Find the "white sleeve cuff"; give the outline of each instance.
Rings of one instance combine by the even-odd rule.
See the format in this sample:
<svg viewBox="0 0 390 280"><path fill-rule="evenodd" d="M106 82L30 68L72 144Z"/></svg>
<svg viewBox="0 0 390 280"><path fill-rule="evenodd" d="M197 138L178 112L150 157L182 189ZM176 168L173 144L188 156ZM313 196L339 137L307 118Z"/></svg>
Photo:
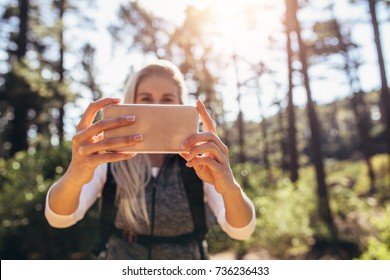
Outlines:
<svg viewBox="0 0 390 280"><path fill-rule="evenodd" d="M45 216L47 220L50 225L51 226L55 228L66 228L71 226L75 224L77 221L75 213L74 213L67 215L61 215L54 212L50 207L49 202L49 198L51 189L50 188L46 196Z"/></svg>
<svg viewBox="0 0 390 280"><path fill-rule="evenodd" d="M251 236L255 229L256 225L255 213L254 209L253 204L251 205L252 209L252 218L251 220L246 226L238 228L232 226L227 222L225 213L225 209L223 208L218 215L217 220L223 231L230 237L237 240L245 240L249 238Z"/></svg>

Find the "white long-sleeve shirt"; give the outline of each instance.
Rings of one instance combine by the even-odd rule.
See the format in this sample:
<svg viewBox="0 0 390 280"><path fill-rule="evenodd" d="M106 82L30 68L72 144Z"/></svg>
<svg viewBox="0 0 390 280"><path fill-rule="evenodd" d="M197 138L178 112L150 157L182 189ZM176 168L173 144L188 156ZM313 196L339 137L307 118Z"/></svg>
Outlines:
<svg viewBox="0 0 390 280"><path fill-rule="evenodd" d="M52 185L47 194L45 208L45 215L48 222L51 226L58 228L64 228L72 226L82 219L88 210L101 195L105 183L107 178L107 164L102 164L97 167L91 181L83 186L80 196L78 207L73 214L65 215L60 215L54 212L50 207L49 202L49 198L51 190L56 183ZM222 197L215 189L212 185L204 182L203 186L205 199L216 218L218 223L224 232L234 239L243 240L249 238L254 231L255 227L255 213L253 203L248 199L251 205L252 211L252 219L247 226L239 228L233 227L227 222L225 214L225 209ZM158 168L153 168L151 173L155 174L158 173ZM247 199L245 193L242 194Z"/></svg>

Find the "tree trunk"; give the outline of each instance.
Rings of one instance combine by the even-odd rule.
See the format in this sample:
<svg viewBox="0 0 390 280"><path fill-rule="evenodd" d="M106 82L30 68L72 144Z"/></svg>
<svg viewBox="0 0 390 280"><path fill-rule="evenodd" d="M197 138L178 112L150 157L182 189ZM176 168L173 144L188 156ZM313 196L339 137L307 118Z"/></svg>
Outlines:
<svg viewBox="0 0 390 280"><path fill-rule="evenodd" d="M240 110L237 117L237 125L239 134L239 138L238 140L240 149L239 156L239 161L240 163L244 163L246 161L246 157L244 147L245 143L245 139L244 135L245 131L245 126L243 118L243 114L241 110Z"/></svg>
<svg viewBox="0 0 390 280"><path fill-rule="evenodd" d="M283 118L283 109L279 100L276 104L279 108L277 116L278 131L279 137L279 142L281 154L280 168L285 172L288 168L288 165L286 157L287 153L287 149L284 131Z"/></svg>
<svg viewBox="0 0 390 280"><path fill-rule="evenodd" d="M64 80L64 56L65 50L64 39L64 28L63 19L65 11L65 0L59 0L59 26L60 24L59 33L59 43L60 47L59 49L60 55L57 69L59 76L59 85L62 85ZM59 102L59 115L57 123L58 135L60 143L62 144L64 140L64 123L65 113L64 109L65 103L65 98L58 88L57 88L56 92L57 98Z"/></svg>
<svg viewBox="0 0 390 280"><path fill-rule="evenodd" d="M24 58L27 50L27 35L28 31L29 5L29 0L19 0L19 32L16 41L17 46L17 50L16 54L19 62L20 61Z"/></svg>
<svg viewBox="0 0 390 280"><path fill-rule="evenodd" d="M27 134L28 128L27 114L28 112L28 104L21 100L15 100L13 106L15 117L12 122L12 129L10 133L10 138L12 142L11 153L13 155L18 152L23 150L27 150L28 148Z"/></svg>
<svg viewBox="0 0 390 280"><path fill-rule="evenodd" d="M238 69L237 59L237 55L235 53L233 56L233 60L234 64L236 77L237 99L238 107L239 111L237 117L238 136L239 150L239 163L245 163L246 161L245 146L245 126L243 114L241 106L241 84L239 80ZM242 187L245 188L248 186L248 178L246 174L242 173L241 174L241 179Z"/></svg>
<svg viewBox="0 0 390 280"><path fill-rule="evenodd" d="M271 177L270 171L269 154L268 140L267 129L267 121L263 114L261 98L260 93L260 88L259 79L261 74L259 70L256 79L256 87L257 91L256 98L257 96L258 105L260 113L261 120L260 125L260 131L262 136L263 142L263 150L262 148L264 166L269 176L270 179Z"/></svg>
<svg viewBox="0 0 390 280"><path fill-rule="evenodd" d="M298 169L298 162L296 137L295 116L295 110L293 102L293 81L292 77L293 75L293 71L292 62L293 52L291 44L291 37L290 37L292 30L291 23L291 16L288 14L292 11L286 10L286 20L285 24L286 28L286 44L288 63L288 105L287 109L288 115L288 144L290 160L289 166L290 170L290 178L292 182L296 182L299 178ZM286 0L286 8L289 3L287 2L291 0Z"/></svg>
<svg viewBox="0 0 390 280"><path fill-rule="evenodd" d="M269 172L270 172L269 153L268 141L267 130L267 122L265 118L263 116L260 126L261 126L261 130L263 141L263 158L265 169Z"/></svg>
<svg viewBox="0 0 390 280"><path fill-rule="evenodd" d="M359 78L357 74L357 70L358 64L350 57L349 52L350 46L343 42L351 42L351 39L349 37L346 41L341 33L341 29L336 19L336 35L341 45L342 53L344 57L345 63L345 67L346 74L348 78L349 83L352 94L350 101L351 107L354 113L357 125L358 132L360 137L364 158L366 163L368 172L368 176L370 179L370 188L369 193L372 194L376 192L375 181L375 175L371 161L372 153L372 141L370 135L369 136L370 124L369 117L364 99L363 93L358 93L361 91L361 87Z"/></svg>
<svg viewBox="0 0 390 280"><path fill-rule="evenodd" d="M12 155L19 151L23 150L27 150L28 146L27 134L28 128L27 116L29 105L26 101L26 97L28 96L29 92L22 93L16 92L11 92L10 104L14 111L15 118L12 121L11 129L10 134L10 139L12 143L12 147L10 153ZM16 55L18 62L22 63L23 60L26 54L27 49L29 13L29 8L30 8L28 0L19 0L19 32L16 39L17 48ZM20 78L14 77L14 81L19 81ZM28 86L23 88L28 91L30 90ZM23 87L21 84L19 86Z"/></svg>
<svg viewBox="0 0 390 280"><path fill-rule="evenodd" d="M326 180L324 168L319 125L315 108L314 101L313 103L309 80L306 48L301 36L301 30L297 15L298 7L297 0L288 1L292 5L287 5L287 9L289 6L292 10L292 14L294 18L296 33L298 41L300 58L302 66L302 74L307 96L307 110L311 132L311 144L313 152L313 162L316 170L317 188L318 204L319 218L324 224L326 226L332 240L337 240L338 236L337 229L335 225L329 204L329 199L328 192L325 180Z"/></svg>
<svg viewBox="0 0 390 280"><path fill-rule="evenodd" d="M337 153L341 151L337 149L334 149L334 147L332 144L332 142L338 143L339 146L344 147L344 139L341 137L339 123L337 118L339 114L339 104L338 102L334 102L330 104L331 111L329 113L328 118L330 125L331 129L335 131L335 135L331 135L328 139L331 141L330 146L330 153L331 157L337 157Z"/></svg>
<svg viewBox="0 0 390 280"><path fill-rule="evenodd" d="M381 97L382 119L386 129L386 133L385 131L387 142L387 151L390 158L390 96L389 89L387 84L387 80L384 60L382 50L378 22L376 15L376 0L368 0L371 17L372 21L372 25L374 33L376 49L377 49L378 61L381 79Z"/></svg>
<svg viewBox="0 0 390 280"><path fill-rule="evenodd" d="M235 70L236 78L237 98L238 107L239 111L237 118L237 122L239 138L239 160L240 163L244 163L246 161L245 148L245 135L244 137L245 129L245 125L243 117L243 114L241 106L241 85L239 80L238 71L237 59L237 55L233 54L233 59Z"/></svg>
<svg viewBox="0 0 390 280"><path fill-rule="evenodd" d="M375 174L371 162L371 157L372 153L371 146L371 140L369 134L369 129L368 116L363 97L361 93L354 93L351 99L351 106L353 109L356 118L358 130L360 135L363 152L366 163L368 170L368 175L370 179L370 187L369 194L372 194L376 192L375 181Z"/></svg>

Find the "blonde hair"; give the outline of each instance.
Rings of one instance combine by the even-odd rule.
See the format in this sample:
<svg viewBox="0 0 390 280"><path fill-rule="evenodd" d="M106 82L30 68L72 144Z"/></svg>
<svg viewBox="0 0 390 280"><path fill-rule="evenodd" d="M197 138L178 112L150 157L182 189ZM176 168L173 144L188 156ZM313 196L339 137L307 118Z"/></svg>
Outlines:
<svg viewBox="0 0 390 280"><path fill-rule="evenodd" d="M145 67L138 72L129 79L126 85L125 89L125 96L124 103L135 103L135 99L138 85L139 85L140 81L147 77L158 76L164 77L170 80L178 87L179 91L179 99L181 104L186 104L188 101L188 97L187 88L182 74L178 68L174 64L169 61L165 60L157 60L156 62Z"/></svg>
<svg viewBox="0 0 390 280"><path fill-rule="evenodd" d="M119 226L123 228L128 229L135 232L139 232L142 228L142 224L149 224L149 220L145 200L145 187L151 176L151 165L148 158L145 154L139 154L135 157L126 161L115 162L111 164L111 171L117 184L116 199L116 203L118 207L119 221ZM177 85L179 92L179 100L181 104L187 103L187 98L188 94L183 75L177 67L171 62L164 60L159 60L145 67L135 74L127 83L125 89L125 103L135 103L135 99L139 83L145 78L155 76L159 76L167 78Z"/></svg>

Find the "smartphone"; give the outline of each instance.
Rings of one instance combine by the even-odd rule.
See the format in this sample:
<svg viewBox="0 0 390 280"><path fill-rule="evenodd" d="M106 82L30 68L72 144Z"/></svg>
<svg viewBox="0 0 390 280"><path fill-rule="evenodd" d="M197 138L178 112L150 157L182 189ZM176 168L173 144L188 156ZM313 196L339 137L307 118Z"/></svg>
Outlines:
<svg viewBox="0 0 390 280"><path fill-rule="evenodd" d="M114 118L125 115L135 116L136 120L134 124L125 127L121 127L104 131L104 138L122 137L137 134L143 134L143 140L135 145L114 150L118 152L157 153L177 153L186 152L180 147L185 139L199 131L199 115L195 106L185 105L156 105L132 104L116 105L107 105L103 110L103 119Z"/></svg>

